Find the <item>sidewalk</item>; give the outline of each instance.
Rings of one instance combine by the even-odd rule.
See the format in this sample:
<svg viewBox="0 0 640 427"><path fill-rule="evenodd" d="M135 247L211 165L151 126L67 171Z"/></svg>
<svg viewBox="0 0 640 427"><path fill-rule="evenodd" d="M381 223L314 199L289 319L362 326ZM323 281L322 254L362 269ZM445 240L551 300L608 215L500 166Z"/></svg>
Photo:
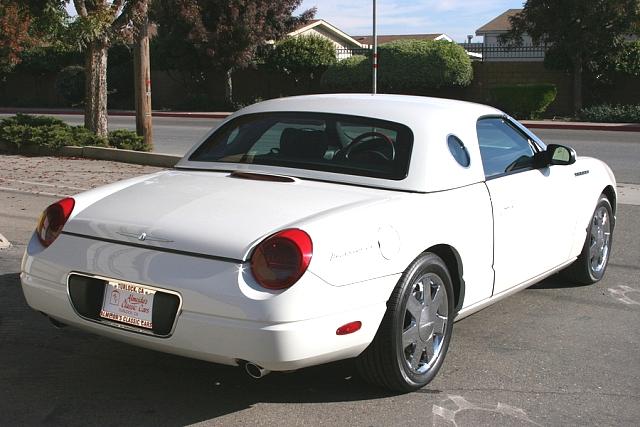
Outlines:
<svg viewBox="0 0 640 427"><path fill-rule="evenodd" d="M132 177L155 172L162 170L162 168L108 161L100 161L88 159L55 157L28 157L17 155L0 155L0 190L15 193L24 193L60 197L64 197L113 182Z"/></svg>
<svg viewBox="0 0 640 427"><path fill-rule="evenodd" d="M571 122L556 120L521 120L520 122L530 129L553 129L576 130L617 131L632 132L640 132L640 123L604 123L582 122ZM52 115L83 115L85 111L77 109L59 109L37 108L9 108L1 107L0 114L13 114L18 113ZM189 112L167 111L153 111L153 117L193 118L212 119L223 119L229 116L232 112ZM107 113L112 116L135 116L135 112L128 110L111 110Z"/></svg>

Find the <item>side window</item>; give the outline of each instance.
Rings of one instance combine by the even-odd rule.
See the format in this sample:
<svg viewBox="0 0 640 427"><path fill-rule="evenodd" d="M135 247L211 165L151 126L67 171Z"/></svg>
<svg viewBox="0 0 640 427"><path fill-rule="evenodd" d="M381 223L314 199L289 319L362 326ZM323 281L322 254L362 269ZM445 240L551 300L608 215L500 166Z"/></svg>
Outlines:
<svg viewBox="0 0 640 427"><path fill-rule="evenodd" d="M488 178L523 169L528 169L532 167L533 163L534 151L527 137L513 127L502 118L488 118L478 120L477 125L477 132L480 151L486 178Z"/></svg>

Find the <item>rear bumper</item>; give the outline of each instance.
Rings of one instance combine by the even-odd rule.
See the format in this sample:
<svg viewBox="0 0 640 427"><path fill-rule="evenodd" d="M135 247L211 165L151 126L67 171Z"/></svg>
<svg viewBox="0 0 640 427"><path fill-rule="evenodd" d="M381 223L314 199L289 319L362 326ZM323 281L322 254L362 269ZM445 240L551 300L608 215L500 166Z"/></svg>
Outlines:
<svg viewBox="0 0 640 427"><path fill-rule="evenodd" d="M273 371L291 370L357 356L367 347L374 337L386 309L387 287L393 287L398 277L392 276L341 287L330 286L313 275L305 275L302 280L284 293L262 292L243 280L246 276L237 265L211 265L214 261L173 257L171 271L182 271L180 281L169 274L159 276L147 267L157 265L152 257L166 255L143 249L111 244L102 248L103 243L75 237L61 236L65 241L66 254L53 250L56 243L48 250L26 252L21 279L24 294L29 306L61 322L113 339L151 349L233 366L240 360L249 361ZM73 309L68 292L67 277L71 271L80 271L166 289L181 294L182 304L173 331L169 337L151 336L93 321L82 317ZM362 322L362 328L353 334L338 336L335 329L356 319ZM99 262L93 256L108 249L108 253L130 263ZM207 269L199 269L198 262L207 262Z"/></svg>
<svg viewBox="0 0 640 427"><path fill-rule="evenodd" d="M145 335L90 321L79 316L74 310L69 300L65 286L22 272L21 277L23 290L28 304L35 310L40 311L65 324L76 326L94 333L131 344L169 353L235 366L238 360L250 361L273 371L291 370L357 356L366 348L374 336L386 308L384 303L318 318L290 322L274 323L225 318L191 312L185 309L179 313L173 334L166 338ZM354 320L361 320L363 328L354 334L339 336L334 333L338 327Z"/></svg>

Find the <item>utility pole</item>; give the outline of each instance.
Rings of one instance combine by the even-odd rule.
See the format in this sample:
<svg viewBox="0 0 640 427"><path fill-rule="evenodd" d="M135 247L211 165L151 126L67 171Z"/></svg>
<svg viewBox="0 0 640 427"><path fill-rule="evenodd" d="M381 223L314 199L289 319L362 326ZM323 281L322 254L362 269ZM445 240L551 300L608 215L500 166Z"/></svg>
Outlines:
<svg viewBox="0 0 640 427"><path fill-rule="evenodd" d="M376 95L377 91L377 80L378 58L377 47L378 43L377 41L376 18L376 0L373 0L373 76L372 80L373 80L372 94Z"/></svg>
<svg viewBox="0 0 640 427"><path fill-rule="evenodd" d="M148 19L146 16L139 33L135 40L134 51L135 107L136 111L136 130L137 134L143 136L145 145L151 149L153 144L151 97L150 61L149 46L149 24Z"/></svg>

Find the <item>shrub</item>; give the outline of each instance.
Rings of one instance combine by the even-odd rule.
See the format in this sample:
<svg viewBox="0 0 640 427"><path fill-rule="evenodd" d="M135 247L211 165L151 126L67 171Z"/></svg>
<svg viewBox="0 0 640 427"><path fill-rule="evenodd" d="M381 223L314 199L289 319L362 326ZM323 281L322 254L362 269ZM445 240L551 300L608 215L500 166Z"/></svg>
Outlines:
<svg viewBox="0 0 640 427"><path fill-rule="evenodd" d="M613 105L603 104L581 109L578 115L578 119L584 121L618 123L640 123L640 105Z"/></svg>
<svg viewBox="0 0 640 427"><path fill-rule="evenodd" d="M371 66L371 59L362 55L355 55L338 62L328 68L322 76L321 81L321 86L326 90L333 92L367 92L371 90L372 83Z"/></svg>
<svg viewBox="0 0 640 427"><path fill-rule="evenodd" d="M63 68L57 75L55 81L55 89L57 94L65 100L67 104L72 106L82 103L84 99L85 79L85 74L83 66L73 65Z"/></svg>
<svg viewBox="0 0 640 427"><path fill-rule="evenodd" d="M51 116L37 115L32 115L19 113L14 116L3 119L0 123L0 127L14 125L20 125L40 127L41 126L67 126L65 122L61 120Z"/></svg>
<svg viewBox="0 0 640 427"><path fill-rule="evenodd" d="M297 79L312 79L317 77L329 66L336 63L336 53L334 44L328 39L320 36L302 36L300 37L289 37L277 43L272 51L267 58L266 65L272 68L294 76Z"/></svg>
<svg viewBox="0 0 640 427"><path fill-rule="evenodd" d="M142 137L137 136L135 132L127 130L110 131L107 139L101 137L81 126L71 126L56 118L47 116L34 116L21 114L0 120L0 142L19 150L31 147L44 147L55 150L67 145L78 146L110 146L116 148L143 151L149 151L150 147L145 145Z"/></svg>
<svg viewBox="0 0 640 427"><path fill-rule="evenodd" d="M540 116L556 98L557 92L556 86L552 84L523 84L521 85L509 85L497 86L490 89L490 102L497 107L518 118L534 119Z"/></svg>
<svg viewBox="0 0 640 427"><path fill-rule="evenodd" d="M378 86L382 92L413 94L428 94L431 90L443 87L465 86L471 83L473 72L470 59L464 49L455 43L444 41L414 40L401 40L381 45L379 51ZM363 56L353 56L329 67L322 78L322 87L328 91L367 92L371 90L371 60Z"/></svg>
<svg viewBox="0 0 640 427"><path fill-rule="evenodd" d="M57 149L66 145L106 145L106 141L87 130L79 126L78 127L53 125L54 126L32 126L16 124L0 125L0 142L3 142L17 149L30 146L35 146L46 147L52 149Z"/></svg>
<svg viewBox="0 0 640 427"><path fill-rule="evenodd" d="M416 40L400 40L384 44L379 47L379 84L384 91L399 93L421 94L440 87L467 86L472 81L473 72L470 59L464 49L457 44L446 41Z"/></svg>
<svg viewBox="0 0 640 427"><path fill-rule="evenodd" d="M109 132L108 137L108 145L115 148L140 151L149 151L150 147L144 144L144 140L142 136L138 136L135 132L123 129L120 129Z"/></svg>
<svg viewBox="0 0 640 427"><path fill-rule="evenodd" d="M86 128L82 126L69 126L71 134L71 143L65 145L86 146L107 146L107 140L104 138L97 135Z"/></svg>

